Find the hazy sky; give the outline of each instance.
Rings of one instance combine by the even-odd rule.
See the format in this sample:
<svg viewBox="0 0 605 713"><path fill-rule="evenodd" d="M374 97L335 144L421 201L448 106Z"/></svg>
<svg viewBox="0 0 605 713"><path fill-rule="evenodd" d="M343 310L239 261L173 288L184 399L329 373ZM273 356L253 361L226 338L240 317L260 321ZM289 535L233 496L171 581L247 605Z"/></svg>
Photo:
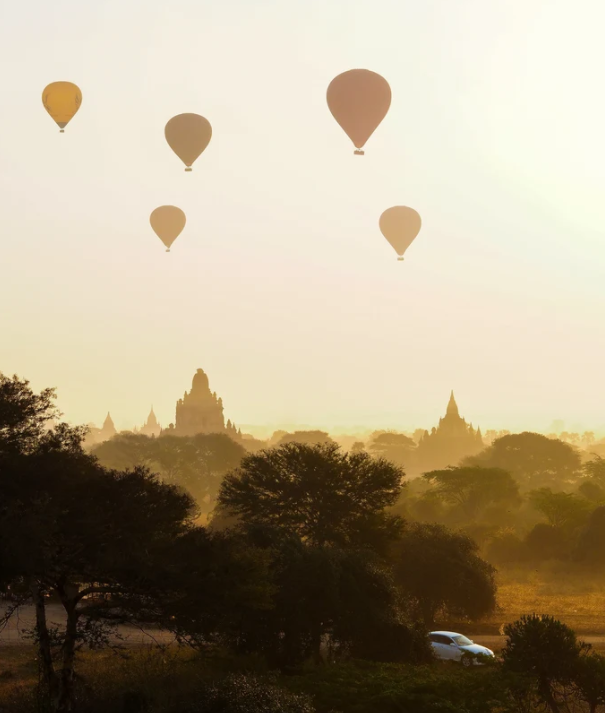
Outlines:
<svg viewBox="0 0 605 713"><path fill-rule="evenodd" d="M590 428L605 423L603 368L605 341L605 103L603 88L605 5L599 0L102 0L20 0L0 6L1 111L0 116L0 370L29 377L35 387L57 386L61 408L70 421L100 423L109 409L120 428L143 422L152 401L162 424L174 419L174 402L190 385L195 368L202 366L225 403L226 415L239 423L393 426L431 426L443 412L452 387L465 417L484 427L544 429L555 417ZM387 77L394 95L390 112L359 158L326 107L325 89L335 75L359 66ZM168 118L183 111L201 113L213 124L213 141L188 175L168 147L162 131ZM412 205L423 217L423 229L401 264L377 228L381 211L394 204ZM73 81L83 89L83 107L62 135L40 103L43 86L57 80ZM188 225L168 255L148 224L149 213L160 204L176 204L187 213Z"/></svg>

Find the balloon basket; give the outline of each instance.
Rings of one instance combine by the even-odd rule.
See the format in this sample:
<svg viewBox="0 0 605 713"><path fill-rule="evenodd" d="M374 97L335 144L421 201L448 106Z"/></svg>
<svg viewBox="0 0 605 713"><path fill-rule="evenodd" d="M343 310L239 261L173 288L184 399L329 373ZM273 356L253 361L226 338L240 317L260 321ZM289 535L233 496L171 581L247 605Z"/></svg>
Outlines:
<svg viewBox="0 0 605 713"><path fill-rule="evenodd" d="M168 247L166 250L167 253L170 253L170 249Z"/></svg>
<svg viewBox="0 0 605 713"><path fill-rule="evenodd" d="M185 170L185 172L190 172L192 171L192 167L186 167Z"/></svg>
<svg viewBox="0 0 605 713"><path fill-rule="evenodd" d="M64 129L60 129L60 133L64 133Z"/></svg>
<svg viewBox="0 0 605 713"><path fill-rule="evenodd" d="M365 152L362 150L357 149L357 150L354 151L354 155L357 155L361 156L365 155Z"/></svg>
<svg viewBox="0 0 605 713"><path fill-rule="evenodd" d="M403 261L404 259L404 257L398 257L397 260L399 261Z"/></svg>

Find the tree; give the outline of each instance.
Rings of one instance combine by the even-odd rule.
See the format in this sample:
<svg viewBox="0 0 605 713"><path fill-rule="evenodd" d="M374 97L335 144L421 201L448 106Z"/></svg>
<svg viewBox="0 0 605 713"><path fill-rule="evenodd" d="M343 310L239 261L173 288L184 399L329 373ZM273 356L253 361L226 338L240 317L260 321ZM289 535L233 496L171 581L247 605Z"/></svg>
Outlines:
<svg viewBox="0 0 605 713"><path fill-rule="evenodd" d="M561 701L558 693L559 687L571 683L581 656L587 649L586 645L578 641L574 632L564 624L547 615L541 616L533 614L526 616L522 616L519 620L504 627L504 633L508 638L502 653L504 671L527 676L535 682L537 694L541 702L549 707L552 713L560 713Z"/></svg>
<svg viewBox="0 0 605 713"><path fill-rule="evenodd" d="M0 456L19 453L26 453L36 447L38 440L48 428L48 424L58 417L59 413L54 405L55 393L54 389L45 389L39 394L35 394L31 389L28 381L20 378L16 375L10 378L0 373Z"/></svg>
<svg viewBox="0 0 605 713"><path fill-rule="evenodd" d="M206 637L238 618L232 609L261 594L265 574L256 565L261 561L239 544L228 547L223 536L213 536L193 526L194 502L184 490L161 482L142 467L127 471L106 470L94 457L84 451L82 444L86 429L59 424L50 429L44 415L54 416L48 400L49 391L36 396L25 382L18 382L19 388L3 390L2 412L9 415L3 423L16 424L16 434L9 432L5 441L11 445L0 455L0 588L16 601L15 607L33 600L36 616L35 635L51 711L73 711L75 654L80 644L101 645L107 641L107 624L125 622L152 623L173 629L182 636ZM46 618L47 597L51 593L64 607L66 622L64 630L50 628Z"/></svg>
<svg viewBox="0 0 605 713"><path fill-rule="evenodd" d="M587 450L589 449L591 445L595 442L595 436L594 432L590 431L585 431L581 437L581 442L583 447Z"/></svg>
<svg viewBox="0 0 605 713"><path fill-rule="evenodd" d="M460 616L474 620L494 611L496 588L494 579L495 569L479 557L477 544L465 535L453 532L440 525L415 523L406 527L400 540L393 545L391 555L395 579L401 590L421 615L427 628L432 628L438 613L444 616Z"/></svg>
<svg viewBox="0 0 605 713"><path fill-rule="evenodd" d="M287 433L283 434L277 443L277 447L291 443L295 443L307 445L331 445L335 443L328 433L318 430L310 430L308 431L296 431L293 433Z"/></svg>
<svg viewBox="0 0 605 713"><path fill-rule="evenodd" d="M486 557L489 562L499 566L501 565L508 566L525 562L527 559L527 547L525 542L514 532L505 530L498 533L493 537L487 548Z"/></svg>
<svg viewBox="0 0 605 713"><path fill-rule="evenodd" d="M587 478L589 478L601 486L605 488L605 459L599 455L593 454L594 456L592 459L583 464L582 468Z"/></svg>
<svg viewBox="0 0 605 713"><path fill-rule="evenodd" d="M25 599L32 598L36 611L36 635L51 707L58 711L72 711L75 655L80 643L104 643L107 623L153 623L185 635L207 636L214 632L224 616L232 618L232 612L224 610L237 592L250 587L249 566L242 563L242 549L231 554L204 530L192 526L193 501L184 491L163 483L142 468L124 472L106 471L91 457L70 447L46 449L43 442L39 452L30 455L18 468L0 468L0 557L4 566L4 584ZM65 609L66 625L58 640L46 621L46 594L53 594ZM60 668L56 668L55 643L60 645Z"/></svg>
<svg viewBox="0 0 605 713"><path fill-rule="evenodd" d="M405 621L399 608L398 594L389 573L373 553L325 545L306 544L298 538L262 528L252 528L248 535L256 543L271 550L273 559L269 578L274 589L273 605L261 614L243 618L239 638L241 651L263 653L272 664L283 667L298 664L309 657L320 663L322 642L327 640L337 649L370 659L415 661L427 658L426 638Z"/></svg>
<svg viewBox="0 0 605 713"><path fill-rule="evenodd" d="M590 565L595 565L601 567L605 565L605 506L601 506L594 510L586 527L580 536L575 552L575 559L580 562Z"/></svg>
<svg viewBox="0 0 605 713"><path fill-rule="evenodd" d="M130 434L116 436L93 449L93 453L107 468L124 469L142 465L146 466L159 475L163 481L185 488L195 498L202 513L207 513L212 510L219 490L221 481L225 473L237 467L246 453L245 448L225 434L200 434L189 437L180 437L172 435L165 435L158 438Z"/></svg>
<svg viewBox="0 0 605 713"><path fill-rule="evenodd" d="M385 509L395 503L402 487L403 471L387 461L373 459L365 453L351 454L344 453L335 445L307 445L291 443L281 447L246 456L238 469L224 478L218 499L219 507L236 516L246 525L262 526L277 529L289 535L294 535L311 544L324 545L379 547L396 536L400 528L400 519L386 513Z"/></svg>
<svg viewBox="0 0 605 713"><path fill-rule="evenodd" d="M593 506L584 499L570 493L562 492L554 492L549 487L529 492L529 502L536 510L545 516L549 525L553 527L568 530L572 530L585 523Z"/></svg>
<svg viewBox="0 0 605 713"><path fill-rule="evenodd" d="M152 439L147 436L138 434L125 434L121 433L95 446L90 450L103 466L111 469L122 470L150 464L151 456Z"/></svg>
<svg viewBox="0 0 605 713"><path fill-rule="evenodd" d="M433 485L435 495L444 502L453 505L459 506L467 520L476 520L489 505L494 504L509 506L520 504L520 500L518 484L509 473L499 468L472 466L464 467L450 467L443 470L432 471L424 474L423 478Z"/></svg>
<svg viewBox="0 0 605 713"><path fill-rule="evenodd" d="M574 684L579 698L589 707L590 713L595 713L599 706L605 706L605 657L592 652L584 656L581 656L577 662L573 677Z"/></svg>
<svg viewBox="0 0 605 713"><path fill-rule="evenodd" d="M355 441L352 445L350 451L352 453L360 453L365 451L365 446L364 442L360 441Z"/></svg>
<svg viewBox="0 0 605 713"><path fill-rule="evenodd" d="M497 439L507 435L510 435L510 431L504 430L498 430L490 429L485 432L484 437L484 441L489 444L491 444Z"/></svg>
<svg viewBox="0 0 605 713"><path fill-rule="evenodd" d="M585 474L579 488L580 493L589 500L596 502L600 502L605 500L605 459L595 453L592 459L583 464L582 469Z"/></svg>
<svg viewBox="0 0 605 713"><path fill-rule="evenodd" d="M416 448L416 444L414 440L403 434L398 433L382 432L374 435L370 444L368 450L374 457L383 458L392 462L399 466L409 465Z"/></svg>
<svg viewBox="0 0 605 713"><path fill-rule="evenodd" d="M560 487L574 481L580 470L580 456L572 446L559 440L554 440L537 433L525 432L518 434L507 435L497 439L483 452L466 460L464 464L500 468L510 473L525 490L554 486Z"/></svg>
<svg viewBox="0 0 605 713"><path fill-rule="evenodd" d="M569 536L564 529L555 527L545 523L538 523L527 535L524 541L527 558L534 562L541 562L553 559L564 559L568 557L571 552L571 542Z"/></svg>

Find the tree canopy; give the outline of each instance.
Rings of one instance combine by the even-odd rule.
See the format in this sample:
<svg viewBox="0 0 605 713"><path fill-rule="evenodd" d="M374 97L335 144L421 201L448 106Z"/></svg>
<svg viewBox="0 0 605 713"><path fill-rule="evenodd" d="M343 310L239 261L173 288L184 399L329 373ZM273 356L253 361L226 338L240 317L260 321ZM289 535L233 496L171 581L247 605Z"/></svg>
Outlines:
<svg viewBox="0 0 605 713"><path fill-rule="evenodd" d="M600 506L594 510L585 528L581 534L575 552L575 556L578 561L591 565L597 565L602 567L605 563L605 506Z"/></svg>
<svg viewBox="0 0 605 713"><path fill-rule="evenodd" d="M332 445L334 442L327 432L316 430L310 430L306 431L296 431L292 433L282 432L276 444L278 446L285 445L291 443L295 443L307 445Z"/></svg>
<svg viewBox="0 0 605 713"><path fill-rule="evenodd" d="M37 395L32 391L28 381L17 376L9 377L0 373L0 456L4 454L25 453L36 447L38 440L48 428L49 423L60 415L54 404L55 394L54 389L45 389Z"/></svg>
<svg viewBox="0 0 605 713"><path fill-rule="evenodd" d="M581 461L579 454L572 446L557 439L552 439L537 433L523 432L524 433L507 435L497 439L483 452L466 460L466 464L500 468L510 473L519 483L523 491L544 487L563 487L576 479L580 471Z"/></svg>
<svg viewBox="0 0 605 713"><path fill-rule="evenodd" d="M396 536L400 526L400 519L386 513L385 509L396 501L402 487L403 471L387 461L374 459L365 453L348 454L343 452L335 445L309 445L291 443L277 448L246 456L238 469L224 478L219 495L219 506L238 517L246 524L275 528L287 534L294 535L311 544L358 545L377 547Z"/></svg>
<svg viewBox="0 0 605 713"><path fill-rule="evenodd" d="M392 462L401 467L408 465L408 467L416 449L416 444L414 440L403 434L397 433L383 432L374 434L367 450L375 457L383 458Z"/></svg>
<svg viewBox="0 0 605 713"><path fill-rule="evenodd" d="M504 632L508 639L502 653L504 670L525 676L535 681L538 697L553 713L560 713L563 704L558 691L559 686L572 683L581 657L586 652L588 647L577 639L576 635L569 627L550 616L533 614L522 616L519 620L504 627Z"/></svg>
<svg viewBox="0 0 605 713"><path fill-rule="evenodd" d="M423 477L434 486L434 494L440 499L448 504L458 506L468 520L476 520L487 506L496 503L500 505L518 505L520 501L518 484L508 472L500 468L492 467L466 466L464 467L451 467L426 473Z"/></svg>
<svg viewBox="0 0 605 713"><path fill-rule="evenodd" d="M123 469L143 465L149 468L165 482L179 486L187 490L196 499L200 512L209 513L214 506L222 478L227 472L237 467L246 453L244 447L234 441L226 434L200 434L189 437L182 437L167 435L155 438L134 434L120 434L94 448L93 453L102 464L110 468Z"/></svg>
<svg viewBox="0 0 605 713"><path fill-rule="evenodd" d="M556 528L571 530L584 524L587 520L594 506L585 499L573 494L560 491L555 493L549 488L542 488L529 492L529 501L534 508L546 517L548 524Z"/></svg>
<svg viewBox="0 0 605 713"><path fill-rule="evenodd" d="M392 545L391 559L396 582L402 591L410 600L423 619L427 628L432 627L438 613L448 616L460 616L471 619L477 619L492 611L496 603L495 569L478 555L478 548L475 542L465 535L453 532L440 525L416 523L407 526L400 539Z"/></svg>

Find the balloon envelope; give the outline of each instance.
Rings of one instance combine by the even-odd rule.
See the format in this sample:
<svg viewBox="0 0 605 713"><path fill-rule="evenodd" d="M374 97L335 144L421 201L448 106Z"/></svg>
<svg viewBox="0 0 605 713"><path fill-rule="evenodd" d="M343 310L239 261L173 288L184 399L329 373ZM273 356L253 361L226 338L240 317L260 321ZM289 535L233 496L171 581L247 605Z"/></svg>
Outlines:
<svg viewBox="0 0 605 713"><path fill-rule="evenodd" d="M391 102L391 90L387 81L380 75L371 71L362 69L354 69L339 75L330 83L327 92L327 100L329 109L336 120L351 140L356 148L355 154L364 155L361 150L388 112Z"/></svg>
<svg viewBox="0 0 605 713"><path fill-rule="evenodd" d="M43 91L42 96L43 105L47 111L63 132L65 127L77 112L81 106L82 100L82 95L80 89L74 84L70 82L61 81L49 84Z"/></svg>
<svg viewBox="0 0 605 713"><path fill-rule="evenodd" d="M186 222L186 217L183 211L177 207L173 206L162 206L155 209L150 216L150 221L151 227L164 244L169 252L172 244L180 234L185 226Z"/></svg>
<svg viewBox="0 0 605 713"><path fill-rule="evenodd" d="M396 206L388 209L382 214L379 221L379 225L381 232L395 250L399 257L398 260L403 260L403 255L420 231L421 227L421 220L420 216L414 209L403 206Z"/></svg>
<svg viewBox="0 0 605 713"><path fill-rule="evenodd" d="M191 113L184 113L176 116L169 120L165 128L165 137L170 147L186 166L186 171L192 171L191 166L206 148L212 136L212 129L210 123L202 116Z"/></svg>

